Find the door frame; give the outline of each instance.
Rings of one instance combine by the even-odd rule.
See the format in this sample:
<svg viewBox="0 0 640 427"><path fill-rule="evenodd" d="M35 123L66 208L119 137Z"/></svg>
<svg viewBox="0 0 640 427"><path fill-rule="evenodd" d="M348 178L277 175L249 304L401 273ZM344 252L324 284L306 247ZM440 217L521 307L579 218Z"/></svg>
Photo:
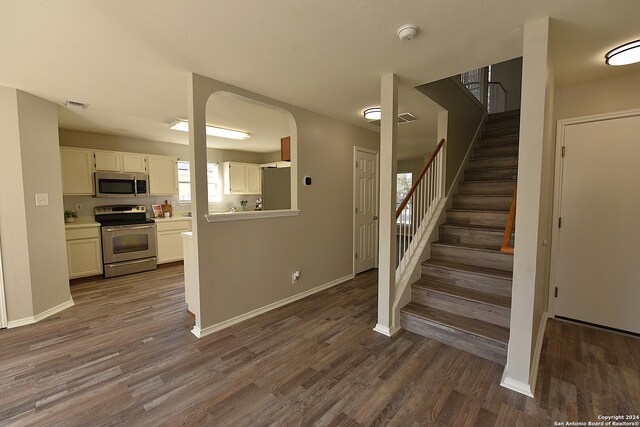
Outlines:
<svg viewBox="0 0 640 427"><path fill-rule="evenodd" d="M2 259L2 245L0 239L0 329L8 327L7 310L5 301L4 284L3 270Z"/></svg>
<svg viewBox="0 0 640 427"><path fill-rule="evenodd" d="M376 212L379 217L379 201L380 197L379 192L379 151L357 146L354 146L352 162L352 233L352 249L351 253L352 265L352 273L354 277L356 274L356 261L355 257L356 247L356 216L355 212L356 206L356 174L357 170L356 165L356 160L357 152L362 152L375 155L376 159L375 161L376 165L376 186L375 190L376 198ZM375 256L375 264L374 268L378 268L378 257L379 255L376 247ZM378 221L376 237L377 239L376 246L379 247L379 221Z"/></svg>
<svg viewBox="0 0 640 427"><path fill-rule="evenodd" d="M552 241L550 258L550 267L548 287L548 317L556 317L555 294L554 290L556 286L557 277L559 248L559 229L557 225L559 221L562 201L562 185L563 169L562 150L564 146L565 138L565 131L567 126L579 124L610 120L629 117L640 116L640 109L632 109L609 113L605 113L566 119L560 120L557 123L555 157L554 194L552 224Z"/></svg>

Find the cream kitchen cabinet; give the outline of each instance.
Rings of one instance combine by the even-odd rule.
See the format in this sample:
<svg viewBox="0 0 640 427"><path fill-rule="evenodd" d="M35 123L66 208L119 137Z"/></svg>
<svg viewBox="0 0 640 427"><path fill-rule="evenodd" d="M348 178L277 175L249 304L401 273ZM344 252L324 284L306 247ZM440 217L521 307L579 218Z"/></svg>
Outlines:
<svg viewBox="0 0 640 427"><path fill-rule="evenodd" d="M253 164L236 162L223 162L224 188L224 194L261 194L261 166L257 164Z"/></svg>
<svg viewBox="0 0 640 427"><path fill-rule="evenodd" d="M102 274L103 268L100 233L99 223L93 223L85 226L79 224L66 226L66 239L67 255L69 275L70 279Z"/></svg>
<svg viewBox="0 0 640 427"><path fill-rule="evenodd" d="M178 181L177 158L164 156L149 155L147 164L148 168L149 188L149 195L174 195L178 194Z"/></svg>
<svg viewBox="0 0 640 427"><path fill-rule="evenodd" d="M191 219L180 220L176 217L171 219L160 219L156 220L157 243L157 264L183 260L183 245L181 233L191 231Z"/></svg>
<svg viewBox="0 0 640 427"><path fill-rule="evenodd" d="M63 195L94 195L93 165L93 151L84 149L61 147L60 150L61 166L63 190Z"/></svg>
<svg viewBox="0 0 640 427"><path fill-rule="evenodd" d="M147 173L147 156L143 154L106 151L94 151L95 169L97 171L123 172L126 173Z"/></svg>

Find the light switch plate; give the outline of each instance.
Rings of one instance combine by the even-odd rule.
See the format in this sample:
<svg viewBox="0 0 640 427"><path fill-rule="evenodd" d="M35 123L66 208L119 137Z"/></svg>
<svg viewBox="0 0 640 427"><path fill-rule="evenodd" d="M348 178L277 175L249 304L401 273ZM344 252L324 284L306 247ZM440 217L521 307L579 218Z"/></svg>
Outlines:
<svg viewBox="0 0 640 427"><path fill-rule="evenodd" d="M48 194L46 193L37 193L35 194L36 200L36 206L47 206L49 205Z"/></svg>

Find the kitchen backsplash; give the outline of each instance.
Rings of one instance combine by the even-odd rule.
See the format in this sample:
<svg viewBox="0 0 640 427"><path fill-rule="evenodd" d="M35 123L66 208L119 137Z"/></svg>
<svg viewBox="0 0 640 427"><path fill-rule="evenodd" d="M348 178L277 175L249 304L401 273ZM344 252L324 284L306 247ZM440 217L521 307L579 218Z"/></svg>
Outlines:
<svg viewBox="0 0 640 427"><path fill-rule="evenodd" d="M97 198L89 196L63 196L64 209L77 211L79 217L86 216L94 216L94 207L107 205L126 204L134 204L146 206L150 217L151 205L155 203L163 204L166 199L170 205L175 202L174 211L180 211L191 212L191 203L178 203L178 196L157 196L133 198ZM209 206L209 212L218 212L229 211L234 205L239 212L242 208L240 203L243 199L248 201L247 210L253 210L256 201L261 195L224 195L222 202L211 203ZM82 210L76 210L76 204L82 204Z"/></svg>

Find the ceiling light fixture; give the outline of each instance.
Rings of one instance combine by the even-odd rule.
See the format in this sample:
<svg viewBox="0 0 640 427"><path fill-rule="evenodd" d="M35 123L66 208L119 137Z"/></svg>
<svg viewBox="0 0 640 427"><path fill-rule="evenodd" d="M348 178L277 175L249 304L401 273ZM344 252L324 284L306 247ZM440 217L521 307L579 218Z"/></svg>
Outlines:
<svg viewBox="0 0 640 427"><path fill-rule="evenodd" d="M367 109L363 112L365 119L370 120L380 120L381 118L381 107L373 107Z"/></svg>
<svg viewBox="0 0 640 427"><path fill-rule="evenodd" d="M214 126L207 124L206 127L206 133L208 136L212 136L230 139L240 140L244 140L250 138L251 134L247 132L235 130ZM169 129L176 130L185 132L189 132L189 124L187 120L180 119L176 119L169 124Z"/></svg>
<svg viewBox="0 0 640 427"><path fill-rule="evenodd" d="M606 64L614 66L626 65L640 62L640 40L636 40L617 47L610 51L605 56L605 60Z"/></svg>

